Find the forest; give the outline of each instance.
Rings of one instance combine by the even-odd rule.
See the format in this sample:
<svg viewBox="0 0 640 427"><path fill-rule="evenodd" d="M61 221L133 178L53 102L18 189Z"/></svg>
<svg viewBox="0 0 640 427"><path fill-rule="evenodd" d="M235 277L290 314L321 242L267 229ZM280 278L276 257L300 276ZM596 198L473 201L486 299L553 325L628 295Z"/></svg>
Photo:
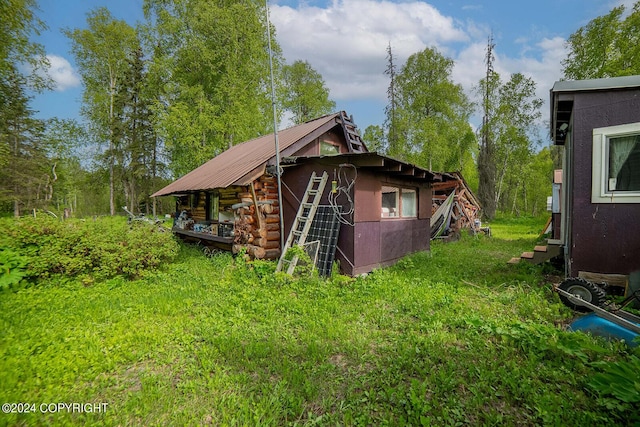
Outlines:
<svg viewBox="0 0 640 427"><path fill-rule="evenodd" d="M277 29L268 23L264 2L227 0L204 7L205 0L144 0L144 20L134 26L114 18L108 8L95 8L86 17L86 27L64 29L83 85L81 120L55 118L37 119L31 107L32 94L52 89L52 82L42 72L48 65L43 47L32 39L48 25L38 14L38 0L18 0L1 5L5 24L1 27L0 82L0 214L15 217L40 211L77 216L119 214L123 205L136 213L158 215L171 210L173 201L149 198L150 194L233 145L273 131L273 109L279 123L286 115L295 125L334 111L336 105L321 75L306 60L286 61L275 37ZM484 62L487 71L470 96L451 78L454 61L431 46L413 54L403 63L399 63L390 42L386 53L387 103L384 122L360 131L369 149L435 171L461 171L481 200L486 220L501 212L535 215L545 211L553 170L561 166L561 155L549 145L541 99L536 97L536 84L524 71L501 76L492 67L497 46L488 34ZM577 30L567 41L569 54L563 63L564 79L605 77L638 73L636 34L640 13L637 2L628 12L622 5ZM475 129L469 124L472 113L482 117L482 125Z"/></svg>

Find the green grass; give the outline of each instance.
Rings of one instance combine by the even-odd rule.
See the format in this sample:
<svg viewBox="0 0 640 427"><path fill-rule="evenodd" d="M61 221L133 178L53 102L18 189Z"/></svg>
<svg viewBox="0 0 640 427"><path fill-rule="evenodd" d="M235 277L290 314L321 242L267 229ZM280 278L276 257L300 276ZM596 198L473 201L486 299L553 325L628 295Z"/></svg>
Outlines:
<svg viewBox="0 0 640 427"><path fill-rule="evenodd" d="M208 260L195 247L181 246L176 261L140 280L110 279L85 287L81 281L49 282L33 287L0 293L0 402L58 403L87 402L108 404L106 413L0 414L0 425L458 425L608 425L630 421L626 405L615 406L593 394L586 382L596 371L593 362L625 359L627 351L622 345L600 342L582 334L564 332L561 327L573 314L559 303L541 266L505 264L513 256L532 248L545 219L500 219L492 223L493 238L465 236L457 243L433 243L431 253L420 253L403 259L398 265L355 279L335 275L332 279L294 278L274 273L274 263L259 262L248 264L224 254Z"/></svg>

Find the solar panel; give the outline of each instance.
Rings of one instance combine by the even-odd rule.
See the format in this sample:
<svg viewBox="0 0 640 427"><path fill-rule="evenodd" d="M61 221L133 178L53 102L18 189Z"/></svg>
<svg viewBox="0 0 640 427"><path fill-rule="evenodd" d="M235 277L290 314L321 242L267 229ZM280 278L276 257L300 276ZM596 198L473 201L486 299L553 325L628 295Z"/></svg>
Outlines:
<svg viewBox="0 0 640 427"><path fill-rule="evenodd" d="M319 205L306 240L309 242L319 241L319 246L317 250L317 257L316 266L321 276L328 276L331 274L337 243L340 226L340 223L333 209L330 205ZM314 246L313 250L315 253L316 249Z"/></svg>

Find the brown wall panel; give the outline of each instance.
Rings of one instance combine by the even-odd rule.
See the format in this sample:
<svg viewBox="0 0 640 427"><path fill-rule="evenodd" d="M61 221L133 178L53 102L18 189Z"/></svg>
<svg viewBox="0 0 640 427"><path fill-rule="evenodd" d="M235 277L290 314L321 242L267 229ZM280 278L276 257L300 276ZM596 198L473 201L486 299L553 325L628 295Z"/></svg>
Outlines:
<svg viewBox="0 0 640 427"><path fill-rule="evenodd" d="M579 271L626 274L640 269L640 204L591 204L592 157L593 129L595 128L640 122L640 90L636 89L630 90L590 92L579 92L574 94L573 155L574 164L573 185L570 191L572 206L572 244L570 248L570 257L572 261L571 275L576 277Z"/></svg>

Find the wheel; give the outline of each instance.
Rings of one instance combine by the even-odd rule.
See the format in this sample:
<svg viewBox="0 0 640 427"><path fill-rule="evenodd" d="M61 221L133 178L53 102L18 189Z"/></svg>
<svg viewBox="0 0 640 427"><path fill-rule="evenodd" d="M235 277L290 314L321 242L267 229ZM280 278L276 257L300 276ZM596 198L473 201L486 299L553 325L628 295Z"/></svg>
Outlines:
<svg viewBox="0 0 640 427"><path fill-rule="evenodd" d="M212 256L212 252L210 248L206 246L203 249L203 254L208 257L210 257Z"/></svg>
<svg viewBox="0 0 640 427"><path fill-rule="evenodd" d="M605 294L604 290L597 285L582 278L568 278L559 285L559 289L563 290L569 293L579 297L583 300L597 306L602 306L605 301L606 294ZM574 310L582 312L587 312L591 311L588 307L580 306L573 303L567 298L561 295L560 296L561 301L567 306Z"/></svg>

